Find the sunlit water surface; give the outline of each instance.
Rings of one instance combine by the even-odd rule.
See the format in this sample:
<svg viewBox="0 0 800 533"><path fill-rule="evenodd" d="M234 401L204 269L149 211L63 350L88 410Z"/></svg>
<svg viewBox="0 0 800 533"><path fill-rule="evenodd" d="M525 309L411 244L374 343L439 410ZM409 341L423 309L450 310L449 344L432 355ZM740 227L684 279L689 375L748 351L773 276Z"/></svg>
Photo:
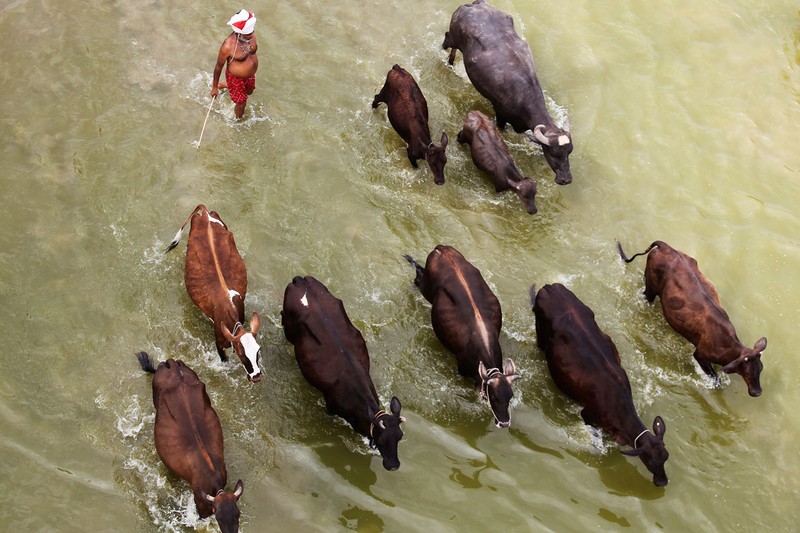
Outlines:
<svg viewBox="0 0 800 533"><path fill-rule="evenodd" d="M229 486L243 478L242 531L476 532L481 531L794 531L800 491L798 334L800 159L800 13L791 0L623 2L496 0L531 46L552 115L571 126L573 184L558 187L539 150L509 128L503 134L520 169L539 181L538 215L527 215L514 194L497 194L455 138L469 109L492 110L468 82L460 55L452 68L440 45L458 1L253 1L261 67L244 122L236 122L228 95L213 103L201 146L197 142L209 106L211 73L228 17L242 6L216 2L15 0L0 3L2 172L4 194L0 325L7 349L0 361L0 459L4 531L217 531L214 519L199 520L187 485L166 470L154 450L150 378L138 368L133 352L184 359L203 378L224 427ZM657 414L666 420L669 486L657 489L640 461L619 455L617 445L582 424L578 407L555 389L536 343L528 287L563 282L588 304L619 349L641 417L649 426ZM294 275L314 275L339 297L370 348L373 378L384 405L396 394L407 418L399 471L386 473L377 454L343 422L325 414L321 396L303 380L279 323L283 291ZM429 306L413 285L413 271L401 255L423 259L438 242L455 246L481 271L503 307L502 348L520 370L510 430L500 430L432 332ZM643 259L625 266L616 255L616 238L633 254L659 238L694 256L714 283L744 343L767 336L761 397L753 400L736 374L715 388L691 359L692 349L642 297ZM182 274L185 244L162 254L180 224L199 202L219 212L234 234L249 271L248 313L261 312L265 380L249 385L240 365L217 360L210 325L187 297ZM387 121L385 106L373 111L369 104L395 62L413 73L428 100L432 135L450 134L445 185L436 186L427 167L411 168L402 142Z"/></svg>

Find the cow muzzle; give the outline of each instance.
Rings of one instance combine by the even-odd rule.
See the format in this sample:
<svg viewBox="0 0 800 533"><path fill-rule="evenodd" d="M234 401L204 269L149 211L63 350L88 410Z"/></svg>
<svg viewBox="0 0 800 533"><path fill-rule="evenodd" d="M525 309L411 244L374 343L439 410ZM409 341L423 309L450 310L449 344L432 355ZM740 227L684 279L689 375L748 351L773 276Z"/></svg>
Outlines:
<svg viewBox="0 0 800 533"><path fill-rule="evenodd" d="M247 378L251 383L257 383L261 381L262 379L262 375L263 374L259 373L253 376L248 375Z"/></svg>

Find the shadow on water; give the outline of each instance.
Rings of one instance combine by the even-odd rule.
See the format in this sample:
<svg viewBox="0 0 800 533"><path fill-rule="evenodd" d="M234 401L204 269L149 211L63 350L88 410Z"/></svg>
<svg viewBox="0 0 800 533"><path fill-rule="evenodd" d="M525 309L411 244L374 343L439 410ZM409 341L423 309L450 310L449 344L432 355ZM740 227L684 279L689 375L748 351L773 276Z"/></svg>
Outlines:
<svg viewBox="0 0 800 533"><path fill-rule="evenodd" d="M564 459L564 455L558 450L548 448L538 445L522 431L513 427L509 429L509 434L521 444L525 447L535 452L540 453L547 454L559 459Z"/></svg>
<svg viewBox="0 0 800 533"><path fill-rule="evenodd" d="M331 469L353 486L368 494L372 494L370 489L377 481L377 476L371 468L372 461L377 460L380 466L380 456L375 456L371 454L362 454L355 452L348 453L338 444L331 445L325 444L314 448L322 464Z"/></svg>
<svg viewBox="0 0 800 533"><path fill-rule="evenodd" d="M356 506L350 506L342 511L338 521L344 528L365 533L375 533L384 531L385 526L383 520L376 514L372 512Z"/></svg>

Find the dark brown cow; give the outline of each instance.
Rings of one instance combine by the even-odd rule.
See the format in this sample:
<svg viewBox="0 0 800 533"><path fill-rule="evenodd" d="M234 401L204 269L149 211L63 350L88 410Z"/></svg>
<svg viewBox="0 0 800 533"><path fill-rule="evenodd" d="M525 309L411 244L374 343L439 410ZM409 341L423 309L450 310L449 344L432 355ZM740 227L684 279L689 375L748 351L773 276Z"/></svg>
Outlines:
<svg viewBox="0 0 800 533"><path fill-rule="evenodd" d="M244 262L238 252L233 235L215 211L209 212L203 204L197 206L178 231L166 252L173 249L180 241L184 227L191 221L191 226L186 254L184 279L189 296L205 315L213 321L216 347L222 361L228 361L224 350L231 346L246 369L248 381L257 382L263 379L258 364L260 348L255 338L260 326L260 316L254 311L250 323L251 331L246 331L243 325L247 280L247 274Z"/></svg>
<svg viewBox="0 0 800 533"><path fill-rule="evenodd" d="M141 351L137 356L142 369L154 375L152 380L153 400L156 412L154 438L157 453L167 468L191 485L197 510L202 519L214 514L222 533L233 533L239 530L240 512L237 503L243 492L243 482L239 479L232 493L226 492L227 472L224 457L223 435L219 419L206 392L205 385L193 370L179 360L170 359L159 364L157 370L146 353Z"/></svg>
<svg viewBox="0 0 800 533"><path fill-rule="evenodd" d="M451 246L439 245L428 255L424 268L408 255L403 256L415 267L416 273L414 282L428 302L432 304L431 316L434 332L442 344L456 356L459 374L472 379L482 398L489 404L497 426L504 428L510 425L509 405L513 396L512 383L520 377L511 358L503 361L499 339L502 322L502 314L499 302L483 278L479 270L467 261L461 253Z"/></svg>
<svg viewBox="0 0 800 533"><path fill-rule="evenodd" d="M447 159L445 151L448 143L448 135L443 131L439 147L433 144L429 131L427 102L412 75L398 65L395 64L388 73L385 83L379 94L374 97L371 108L377 108L382 101L387 104L390 123L407 144L407 156L413 167L417 169L417 160L422 159L426 160L434 176L435 183L441 185L445 182L444 169Z"/></svg>
<svg viewBox="0 0 800 533"><path fill-rule="evenodd" d="M663 467L669 456L662 439L666 429L662 417L656 416L651 434L638 416L633 402L631 387L626 373L622 366L617 349L611 338L600 329L595 320L594 313L562 284L544 285L536 294L535 288L531 288L531 302L535 316L537 344L545 354L551 376L560 390L583 406L581 416L586 424L604 430L621 445L632 446L631 450L620 451L625 455L638 456L652 475L655 486L664 486L669 482Z"/></svg>
<svg viewBox="0 0 800 533"><path fill-rule="evenodd" d="M534 214L538 211L534 201L537 189L536 181L522 175L516 166L502 137L500 131L491 119L481 112L476 110L470 110L465 119L463 128L459 133L456 140L460 143L466 143L470 145L472 160L479 169L491 176L496 192L502 192L510 189L516 192L529 214Z"/></svg>
<svg viewBox="0 0 800 533"><path fill-rule="evenodd" d="M652 303L659 296L664 315L670 326L695 346L694 357L704 372L719 383L719 377L712 365L720 365L725 373L739 373L746 383L750 397L757 397L761 395L760 375L763 368L760 356L767 345L767 340L764 336L756 342L753 348L749 348L741 343L725 309L721 305L716 289L700 270L695 259L661 241L655 241L644 251L627 258L619 241L617 246L621 257L627 264L640 255L647 255L644 294L648 302Z"/></svg>
<svg viewBox="0 0 800 533"><path fill-rule="evenodd" d="M370 373L370 359L364 338L348 317L342 301L331 294L323 283L310 276L296 277L286 286L282 314L282 323L287 340L294 345L296 359L303 375L310 384L323 393L328 413L344 418L360 435L369 438L371 446L377 447L383 459L384 468L391 471L399 469L398 444L403 436L400 424L406 420L401 416L401 402L394 396L390 402L390 414L382 409Z"/></svg>
<svg viewBox="0 0 800 533"><path fill-rule="evenodd" d="M491 6L483 0L476 0L470 4L459 6L453 14L442 45L444 49L451 49L448 61L453 65L457 50L462 51L466 73L477 91L490 101L494 110L498 126L503 129L508 122L518 134L532 130L531 140L541 145L546 161L554 172L556 184L571 184L572 178L568 158L574 148L568 128L562 129L556 126L548 111L543 91L537 76L529 46L515 31L513 19L510 15Z"/></svg>

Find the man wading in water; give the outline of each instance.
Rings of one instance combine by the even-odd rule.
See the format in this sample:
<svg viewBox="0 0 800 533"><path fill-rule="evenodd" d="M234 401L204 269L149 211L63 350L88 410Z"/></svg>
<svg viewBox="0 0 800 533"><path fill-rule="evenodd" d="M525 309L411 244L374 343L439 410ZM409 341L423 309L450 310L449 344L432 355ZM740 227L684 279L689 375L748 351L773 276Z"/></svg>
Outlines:
<svg viewBox="0 0 800 533"><path fill-rule="evenodd" d="M237 118L241 119L244 113L246 101L255 88L255 74L258 67L257 44L254 32L256 16L243 8L228 21L233 31L223 42L220 48L217 62L214 71L211 92L212 98L217 96L220 88L227 88L235 105L234 111ZM221 83L219 81L223 66L226 65L226 81Z"/></svg>

